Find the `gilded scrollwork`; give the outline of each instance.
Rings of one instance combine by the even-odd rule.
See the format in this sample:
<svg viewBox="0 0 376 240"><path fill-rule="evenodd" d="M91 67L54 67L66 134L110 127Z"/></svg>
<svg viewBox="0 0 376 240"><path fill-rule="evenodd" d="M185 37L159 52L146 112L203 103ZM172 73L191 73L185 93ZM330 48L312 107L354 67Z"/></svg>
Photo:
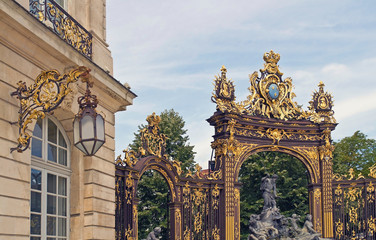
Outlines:
<svg viewBox="0 0 376 240"><path fill-rule="evenodd" d="M54 32L62 39L73 47L78 51L84 55L90 58L92 57L92 35L59 6L54 2L49 0L45 0L46 16L45 14L46 19L52 23Z"/></svg>
<svg viewBox="0 0 376 240"><path fill-rule="evenodd" d="M324 92L324 86L325 86L323 82L320 82L318 86L319 87L319 91L315 91L312 96L312 101L308 102L310 103L309 109L311 112L313 116L315 116L314 122L331 123L336 123L336 121L333 115L334 115L334 111L332 109L333 105L332 95L327 92Z"/></svg>
<svg viewBox="0 0 376 240"><path fill-rule="evenodd" d="M212 97L212 101L217 104L217 110L221 111L222 112L236 112L240 113L239 105L235 102L235 89L232 81L226 77L227 69L223 66L222 65L221 72L221 76L215 76L214 85L214 91Z"/></svg>
<svg viewBox="0 0 376 240"><path fill-rule="evenodd" d="M374 203L375 199L375 188L371 181L370 180L369 184L366 189L367 191L367 202L370 204Z"/></svg>
<svg viewBox="0 0 376 240"><path fill-rule="evenodd" d="M372 178L376 178L376 164L372 165L369 169L369 173L368 176Z"/></svg>
<svg viewBox="0 0 376 240"><path fill-rule="evenodd" d="M228 126L227 130L230 134L229 138L225 139L218 139L213 142L211 146L215 151L215 154L216 158L223 156L231 156L229 157L235 156L239 156L239 155L245 147L236 140L234 136L236 131L235 132L235 128L236 120L233 119L228 122Z"/></svg>
<svg viewBox="0 0 376 240"><path fill-rule="evenodd" d="M220 229L215 226L212 231L212 234L213 240L220 240Z"/></svg>
<svg viewBox="0 0 376 240"><path fill-rule="evenodd" d="M269 128L268 130L267 128L266 135L267 137L273 140L273 144L275 144L279 145L280 140L282 140L284 138L290 138L291 135L287 134L286 133L283 129L273 129Z"/></svg>
<svg viewBox="0 0 376 240"><path fill-rule="evenodd" d="M147 119L148 125L147 127L140 130L140 135L142 144L142 148L146 153L147 154L156 156L160 158L164 157L164 158L168 159L168 158L165 154L165 150L167 137L164 134L160 133L160 131L159 124L161 120L160 116L159 116L154 113L153 114L148 116Z"/></svg>
<svg viewBox="0 0 376 240"><path fill-rule="evenodd" d="M175 170L178 176L182 175L181 162L178 160L169 160L170 158L165 152L167 138L164 134L160 132L159 124L161 120L160 116L159 116L154 113L147 117L148 125L139 131L141 143L137 150L127 149L123 150L124 154L124 158L121 157L121 155L118 156L115 162L117 166L123 166L134 167L140 158L152 155L158 157L154 160L157 162L161 162L163 158L164 159L169 161L172 166ZM167 164L166 167L172 170L171 166Z"/></svg>
<svg viewBox="0 0 376 240"><path fill-rule="evenodd" d="M214 188L212 190L212 205L213 209L218 209L219 205L219 197L220 191L217 183Z"/></svg>
<svg viewBox="0 0 376 240"><path fill-rule="evenodd" d="M322 160L326 161L326 162L330 161L333 157L333 152L335 147L331 144L331 130L328 128L323 131L323 139L325 143L324 145L319 146L320 158Z"/></svg>
<svg viewBox="0 0 376 240"><path fill-rule="evenodd" d="M223 67L221 69L221 76L216 76L214 84L215 87L212 99L217 105L217 111L260 116L263 116L269 118L275 118L283 120L300 119L305 119L315 121L321 117L315 111L304 111L293 99L296 95L292 92L293 86L291 78L282 79L283 73L280 72L278 64L277 64L280 59L280 55L271 51L264 54L263 58L265 62L263 69L260 69L261 77L259 77L257 72L254 72L250 77L250 94L245 101L238 103L235 102L234 87L233 82L226 77L227 69Z"/></svg>
<svg viewBox="0 0 376 240"><path fill-rule="evenodd" d="M191 233L190 229L186 226L186 229L184 231L184 235L183 233L184 240L190 240L191 238Z"/></svg>
<svg viewBox="0 0 376 240"><path fill-rule="evenodd" d="M333 180L337 181L348 180L357 180L366 178L360 173L356 174L353 168L351 168L348 170L348 174L343 174L341 175L337 173L338 174L333 174Z"/></svg>
<svg viewBox="0 0 376 240"><path fill-rule="evenodd" d="M317 206L320 206L321 202L321 190L317 188L318 189L315 189L313 193L314 195L314 201Z"/></svg>
<svg viewBox="0 0 376 240"><path fill-rule="evenodd" d="M30 13L34 15L38 20L46 25L51 28L53 32L79 52L87 57L91 59L92 57L92 34L88 31L81 25L60 6L54 1L48 0L30 0L29 4L30 8Z"/></svg>
<svg viewBox="0 0 376 240"><path fill-rule="evenodd" d="M180 239L180 236L181 232L180 234L181 224L181 213L180 209L176 209L175 212L175 222L176 226L175 233L175 239Z"/></svg>
<svg viewBox="0 0 376 240"><path fill-rule="evenodd" d="M80 66L70 71L69 73L62 75L56 70L42 71L35 80L33 85L27 87L25 82L19 81L17 90L11 93L11 96L16 96L20 101L20 106L18 122L19 130L18 144L16 148L12 148L11 151L17 150L18 152L22 152L28 148L31 136L27 131L28 125L38 118L44 118L46 113L50 113L60 105L65 98L71 91L69 84L77 82L81 78L83 82L89 81L90 75L90 69L83 66Z"/></svg>
<svg viewBox="0 0 376 240"><path fill-rule="evenodd" d="M340 219L338 219L335 223L335 227L336 231L335 232L335 236L337 239L341 239L344 234L344 226L343 221L342 223Z"/></svg>

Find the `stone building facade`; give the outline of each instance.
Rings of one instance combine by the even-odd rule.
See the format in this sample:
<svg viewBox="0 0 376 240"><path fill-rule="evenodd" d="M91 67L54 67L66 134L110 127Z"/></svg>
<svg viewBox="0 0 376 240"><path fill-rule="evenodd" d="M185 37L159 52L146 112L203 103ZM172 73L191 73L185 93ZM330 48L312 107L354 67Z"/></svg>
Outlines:
<svg viewBox="0 0 376 240"><path fill-rule="evenodd" d="M29 239L33 240L46 239L115 239L115 188L114 184L115 112L124 111L136 96L131 90L112 77L113 71L113 61L106 40L106 0L61 0L55 2L51 0L0 0L0 191L0 239ZM90 73L94 82L92 93L98 97L99 102L97 110L105 119L105 143L93 157L86 156L73 146L73 119L79 109L77 98L85 93L85 83L77 82L70 85L72 91L52 115L29 124L29 134L33 135L30 147L25 152L9 151L16 146L19 130L17 123L20 103L18 99L10 94L16 90L18 81L26 82L29 87L41 71L55 69L61 73L65 73L79 66L84 66L91 69ZM77 36L77 32L73 27L79 26L82 36ZM65 26L60 25L63 17Z"/></svg>

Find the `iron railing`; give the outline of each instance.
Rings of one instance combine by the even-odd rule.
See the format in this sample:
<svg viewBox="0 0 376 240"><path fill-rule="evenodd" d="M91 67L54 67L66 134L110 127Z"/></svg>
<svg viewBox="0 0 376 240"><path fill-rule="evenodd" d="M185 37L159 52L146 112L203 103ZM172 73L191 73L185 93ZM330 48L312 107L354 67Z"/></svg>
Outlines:
<svg viewBox="0 0 376 240"><path fill-rule="evenodd" d="M38 19L53 30L58 36L78 51L85 56L90 59L92 58L92 35L81 25L71 16L58 4L53 0L30 0L29 3L30 9L30 13L34 15Z"/></svg>

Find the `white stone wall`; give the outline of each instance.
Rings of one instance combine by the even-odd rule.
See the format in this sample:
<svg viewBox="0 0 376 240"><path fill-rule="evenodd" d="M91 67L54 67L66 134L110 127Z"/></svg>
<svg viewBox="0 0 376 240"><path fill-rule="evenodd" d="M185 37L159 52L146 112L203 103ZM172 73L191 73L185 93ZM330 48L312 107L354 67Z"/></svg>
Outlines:
<svg viewBox="0 0 376 240"><path fill-rule="evenodd" d="M95 35L93 50L93 63L83 56L62 40L26 11L23 7L28 7L28 1L18 0L18 4L12 0L1 0L0 5L0 145L0 239L29 239L30 227L30 174L31 154L30 150L20 153L15 151L10 154L10 148L17 146L18 130L17 124L19 105L18 99L9 95L16 89L18 80L25 81L29 86L42 70L56 69L62 73L81 65L90 68L94 83L93 94L97 95L100 102L97 110L105 117L106 143L93 157L86 157L75 147L71 145L71 154L70 229L70 239L115 239L114 227L115 197L114 177L115 171L114 163L115 135L115 112L124 110L126 106L131 104L135 95L111 77L106 71L106 66L112 73L112 58L105 42L105 0L84 1L68 0L68 8L74 15L82 17L83 25L88 27ZM84 93L85 84L80 83L71 86L74 90L61 107L54 111L54 116L59 120L67 134L71 143L73 142L73 128L72 123L74 116L78 111L77 97ZM90 14L81 16L73 4L85 5ZM96 19L92 13L97 13L103 17ZM34 122L29 128L33 130Z"/></svg>

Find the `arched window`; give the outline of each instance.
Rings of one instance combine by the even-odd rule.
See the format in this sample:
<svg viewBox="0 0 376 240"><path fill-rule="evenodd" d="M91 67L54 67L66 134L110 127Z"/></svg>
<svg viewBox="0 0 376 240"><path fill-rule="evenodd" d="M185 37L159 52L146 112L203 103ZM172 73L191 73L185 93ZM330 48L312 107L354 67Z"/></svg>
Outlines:
<svg viewBox="0 0 376 240"><path fill-rule="evenodd" d="M50 117L46 117L43 119L38 119L33 132L31 147L31 183L30 218L30 240L65 240L69 239L69 205L70 161L70 145L67 137L61 125L55 120Z"/></svg>

